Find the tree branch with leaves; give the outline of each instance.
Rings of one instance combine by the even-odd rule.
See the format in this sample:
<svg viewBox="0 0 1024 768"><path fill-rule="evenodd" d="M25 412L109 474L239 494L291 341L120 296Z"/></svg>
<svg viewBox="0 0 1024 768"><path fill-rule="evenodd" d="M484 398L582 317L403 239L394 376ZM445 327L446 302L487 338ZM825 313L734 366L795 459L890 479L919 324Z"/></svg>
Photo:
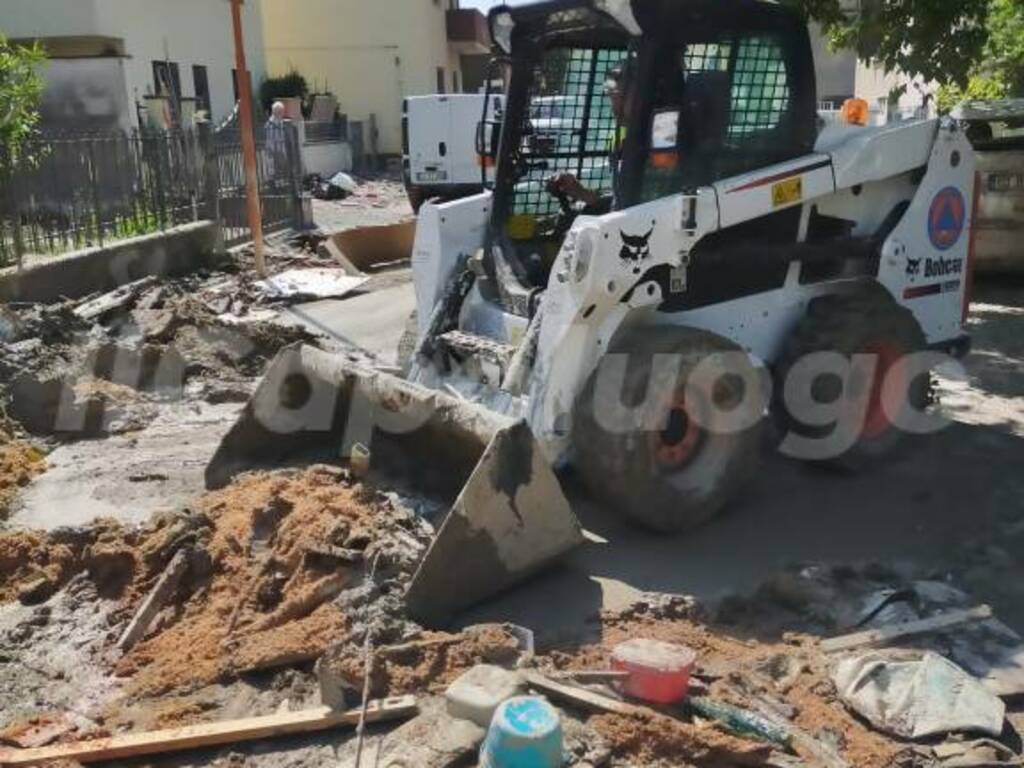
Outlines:
<svg viewBox="0 0 1024 768"><path fill-rule="evenodd" d="M25 46L12 44L0 32L0 149L14 150L34 132L39 120L39 107L44 85L40 70L46 58L40 45Z"/></svg>

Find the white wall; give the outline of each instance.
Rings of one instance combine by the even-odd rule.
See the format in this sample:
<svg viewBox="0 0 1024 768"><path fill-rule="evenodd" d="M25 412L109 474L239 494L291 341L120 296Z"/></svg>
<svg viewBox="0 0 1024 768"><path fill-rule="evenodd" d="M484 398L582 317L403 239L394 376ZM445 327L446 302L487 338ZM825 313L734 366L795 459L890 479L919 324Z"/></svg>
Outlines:
<svg viewBox="0 0 1024 768"><path fill-rule="evenodd" d="M195 97L192 66L197 64L207 66L213 119L219 121L230 113L234 105L233 84L234 54L230 4L223 0L93 0L97 3L99 22L105 34L124 38L130 60L127 66L130 99L134 100L153 90L153 61L166 59L178 63L183 97ZM249 0L243 7L243 30L245 35L247 63L256 89L265 76L261 21L256 2Z"/></svg>
<svg viewBox="0 0 1024 768"><path fill-rule="evenodd" d="M889 94L896 88L905 87L907 91L899 98L893 117L930 116L934 111L934 100L930 100L925 110L926 96L934 94L937 89L937 84L928 84L919 78L912 79L899 72L886 73L881 67L860 63L857 72L857 92L859 97L863 98L884 113L886 111Z"/></svg>
<svg viewBox="0 0 1024 768"><path fill-rule="evenodd" d="M371 114L377 115L381 153L401 153L401 107L403 97L437 92L437 68L444 68L446 91L451 89L452 68L460 62L448 49L445 11L449 4L438 0L261 0L269 72L277 76L295 68L314 86L337 94L341 111L356 121L367 120Z"/></svg>
<svg viewBox="0 0 1024 768"><path fill-rule="evenodd" d="M134 101L154 89L152 61L168 59L179 65L183 97L194 97L193 65L206 65L214 119L219 120L230 114L234 104L232 76L234 57L230 4L225 0L0 0L0 28L10 37L93 35L123 38L126 50L125 71L131 115L134 121ZM256 89L265 76L262 21L256 0L249 0L242 7L248 64Z"/></svg>
<svg viewBox="0 0 1024 768"><path fill-rule="evenodd" d="M81 35L102 34L96 30L97 0L0 0L0 29L9 37L18 38L36 36Z"/></svg>
<svg viewBox="0 0 1024 768"><path fill-rule="evenodd" d="M809 27L815 63L818 100L841 97L850 97L855 94L857 65L857 58L854 52L845 50L837 52L832 51L818 24L814 23Z"/></svg>

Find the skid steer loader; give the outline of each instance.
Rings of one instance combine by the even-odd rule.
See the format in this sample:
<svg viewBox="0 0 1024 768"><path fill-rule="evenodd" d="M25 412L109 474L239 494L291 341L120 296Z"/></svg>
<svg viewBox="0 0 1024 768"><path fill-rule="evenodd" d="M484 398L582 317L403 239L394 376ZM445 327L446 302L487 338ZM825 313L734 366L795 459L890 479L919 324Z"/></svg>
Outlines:
<svg viewBox="0 0 1024 768"><path fill-rule="evenodd" d="M313 444L347 450L357 434L373 434L372 462L444 487L455 504L409 591L409 606L425 618L440 618L531 573L580 541L579 528L551 470L569 465L604 502L649 528L673 532L701 523L719 511L755 470L769 423L792 442L794 456L858 464L885 454L928 403L928 370L905 362L924 350L966 351L964 321L970 289L972 204L977 180L971 146L954 122L924 120L877 127L822 125L816 112L815 71L806 21L782 6L760 0L551 0L491 11L491 36L509 74L501 126L480 124L480 148L497 146L494 189L458 202L422 206L412 260L419 319L406 382L306 348L289 351L278 361L210 467L211 483L260 461L275 461ZM558 125L535 126L536 107L556 99L562 108ZM857 418L822 421L820 410L828 403ZM800 452L840 433L839 450Z"/></svg>

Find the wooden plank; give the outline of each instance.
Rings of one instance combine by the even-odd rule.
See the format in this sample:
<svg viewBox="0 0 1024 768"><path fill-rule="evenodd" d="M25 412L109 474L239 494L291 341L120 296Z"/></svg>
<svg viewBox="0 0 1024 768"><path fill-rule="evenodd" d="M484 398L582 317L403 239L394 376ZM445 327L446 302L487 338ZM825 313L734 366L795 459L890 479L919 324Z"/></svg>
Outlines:
<svg viewBox="0 0 1024 768"><path fill-rule="evenodd" d="M76 316L85 321L90 322L95 320L112 311L124 308L143 292L157 283L157 277L149 276L119 287L107 293L86 301L76 307L73 311Z"/></svg>
<svg viewBox="0 0 1024 768"><path fill-rule="evenodd" d="M186 549L180 549L171 560L123 633L118 643L118 648L123 652L130 650L146 633L153 620L163 607L167 600L177 588L188 567L188 555Z"/></svg>
<svg viewBox="0 0 1024 768"><path fill-rule="evenodd" d="M326 707L315 709L148 732L129 734L43 748L0 751L0 766L24 766L60 760L68 760L87 763L150 755L321 731L359 723L361 709L339 712ZM409 696L371 702L366 713L366 722L379 722L409 717L418 711L415 697Z"/></svg>
<svg viewBox="0 0 1024 768"><path fill-rule="evenodd" d="M630 673L626 671L606 670L570 670L551 674L550 678L554 680L570 680L579 684L602 683L607 683L625 680L629 678Z"/></svg>
<svg viewBox="0 0 1024 768"><path fill-rule="evenodd" d="M549 694L554 697L574 704L585 710L626 715L637 715L649 711L644 707L629 704L607 696L575 686L561 683L534 671L523 671L522 675L529 686Z"/></svg>
<svg viewBox="0 0 1024 768"><path fill-rule="evenodd" d="M824 653L834 653L881 645L903 638L949 628L965 623L985 620L993 617L991 606L983 605L969 610L953 611L924 620L901 623L878 629L870 630L824 640L819 646Z"/></svg>

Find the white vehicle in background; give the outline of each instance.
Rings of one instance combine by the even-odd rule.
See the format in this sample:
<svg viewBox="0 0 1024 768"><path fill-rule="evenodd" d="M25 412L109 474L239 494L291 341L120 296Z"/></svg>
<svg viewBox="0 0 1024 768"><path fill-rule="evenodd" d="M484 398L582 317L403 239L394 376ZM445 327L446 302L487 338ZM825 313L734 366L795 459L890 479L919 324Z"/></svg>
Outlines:
<svg viewBox="0 0 1024 768"><path fill-rule="evenodd" d="M478 193L483 190L485 179L493 180L493 167L485 167L477 150L478 129L482 121L500 122L503 98L499 95L491 98L486 119L484 115L485 94L436 94L406 98L403 104L403 175L410 202L416 211L426 200L437 199L448 201Z"/></svg>

